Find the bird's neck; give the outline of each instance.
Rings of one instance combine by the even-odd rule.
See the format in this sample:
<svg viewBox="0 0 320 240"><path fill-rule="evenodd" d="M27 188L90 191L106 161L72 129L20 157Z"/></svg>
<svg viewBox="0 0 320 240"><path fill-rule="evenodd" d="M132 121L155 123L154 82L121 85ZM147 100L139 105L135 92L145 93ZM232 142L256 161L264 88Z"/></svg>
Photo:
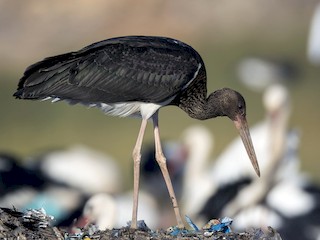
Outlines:
<svg viewBox="0 0 320 240"><path fill-rule="evenodd" d="M191 117L200 120L204 120L215 117L224 115L219 104L219 100L215 93L211 93L207 98L206 74L205 69L201 68L197 77L187 89L177 96L177 97L173 102L173 104L177 105L187 113Z"/></svg>
<svg viewBox="0 0 320 240"><path fill-rule="evenodd" d="M179 106L191 117L200 120L204 120L214 118L219 116L223 116L225 115L223 112L219 103L219 99L215 97L216 96L212 93L207 97L203 95L198 95L198 98L189 98L187 103L183 103Z"/></svg>

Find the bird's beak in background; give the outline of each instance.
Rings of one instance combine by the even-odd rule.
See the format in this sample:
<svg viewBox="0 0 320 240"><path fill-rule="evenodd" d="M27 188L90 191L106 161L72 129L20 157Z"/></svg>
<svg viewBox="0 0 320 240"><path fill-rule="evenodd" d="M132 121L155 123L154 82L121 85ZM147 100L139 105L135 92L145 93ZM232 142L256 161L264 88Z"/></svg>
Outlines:
<svg viewBox="0 0 320 240"><path fill-rule="evenodd" d="M84 228L89 224L89 220L88 217L82 215L75 223L74 226L78 228Z"/></svg>
<svg viewBox="0 0 320 240"><path fill-rule="evenodd" d="M250 134L249 129L247 122L246 117L241 115L237 115L235 120L233 121L235 125L239 132L241 138L246 149L248 155L255 170L255 171L260 178L260 171L258 163L255 152Z"/></svg>

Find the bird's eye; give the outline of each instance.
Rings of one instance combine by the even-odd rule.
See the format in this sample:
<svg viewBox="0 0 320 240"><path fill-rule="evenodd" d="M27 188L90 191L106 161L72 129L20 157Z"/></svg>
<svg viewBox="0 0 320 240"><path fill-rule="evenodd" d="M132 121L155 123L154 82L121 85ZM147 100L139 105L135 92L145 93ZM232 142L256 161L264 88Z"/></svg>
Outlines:
<svg viewBox="0 0 320 240"><path fill-rule="evenodd" d="M245 115L245 109L243 104L239 103L238 105L238 109L241 114L241 115Z"/></svg>

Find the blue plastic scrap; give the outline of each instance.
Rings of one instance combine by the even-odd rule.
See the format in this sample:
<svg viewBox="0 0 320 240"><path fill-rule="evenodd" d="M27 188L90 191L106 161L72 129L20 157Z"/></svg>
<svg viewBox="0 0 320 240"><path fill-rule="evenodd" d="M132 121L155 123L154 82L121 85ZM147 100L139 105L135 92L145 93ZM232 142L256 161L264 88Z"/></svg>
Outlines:
<svg viewBox="0 0 320 240"><path fill-rule="evenodd" d="M214 233L215 232L220 232L227 233L231 232L231 228L230 225L231 225L233 221L231 218L225 217L222 220L218 219L214 219L210 220L202 229L206 232L204 232L206 236L210 236L209 235ZM168 233L173 236L182 235L192 234L193 233L200 232L199 227L195 224L193 222L188 216L185 216L186 221L190 227L191 229L192 230L183 229L179 228L176 226L169 227L167 230Z"/></svg>
<svg viewBox="0 0 320 240"><path fill-rule="evenodd" d="M214 219L211 220L202 228L208 232L220 232L227 233L231 232L231 228L230 225L231 225L233 221L231 218L225 217L222 220Z"/></svg>
<svg viewBox="0 0 320 240"><path fill-rule="evenodd" d="M189 225L194 231L199 231L199 229L196 225L196 224L193 223L191 219L187 216L185 216L186 221Z"/></svg>

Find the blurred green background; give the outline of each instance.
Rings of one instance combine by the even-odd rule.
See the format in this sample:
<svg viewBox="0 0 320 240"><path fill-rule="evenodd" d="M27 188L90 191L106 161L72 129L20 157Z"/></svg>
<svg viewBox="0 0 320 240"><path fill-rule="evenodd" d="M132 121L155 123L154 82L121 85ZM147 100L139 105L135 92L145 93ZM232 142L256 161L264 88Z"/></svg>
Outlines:
<svg viewBox="0 0 320 240"><path fill-rule="evenodd" d="M299 67L299 74L294 84L288 84L293 102L293 115L289 125L301 130L301 148L299 153L302 161L302 169L310 174L316 181L320 181L319 169L320 165L319 127L320 111L319 105L320 97L320 66L311 66L306 57L306 52L310 23L317 1L307 0L287 0L279 1L245 0L232 1L210 0L197 1L189 0L163 1L158 0L152 1L148 0L68 1L57 0L37 1L0 0L0 151L13 153L25 157L36 154L48 149L83 144L108 154L118 160L125 172L131 171L131 154L140 124L139 119L127 119L108 117L96 109L87 109L81 105L70 106L63 102L57 103L15 100L12 96L19 80L27 66L45 57L79 49L93 42L121 35L160 35L179 39L193 46L202 56L207 68L209 92L219 87L228 87L236 89L245 96L247 103L249 125L253 125L264 118L264 112L262 108L261 93L251 91L241 84L236 73L236 66L243 57L258 56L289 60ZM162 139L179 139L181 132L188 126L199 122L190 118L178 108L168 107L160 111L160 126ZM211 129L216 139L216 144L212 159L220 153L223 149L237 134L233 124L225 118L219 118L214 120L201 122ZM150 125L145 137L145 142L153 141ZM125 177L131 179L130 174Z"/></svg>

